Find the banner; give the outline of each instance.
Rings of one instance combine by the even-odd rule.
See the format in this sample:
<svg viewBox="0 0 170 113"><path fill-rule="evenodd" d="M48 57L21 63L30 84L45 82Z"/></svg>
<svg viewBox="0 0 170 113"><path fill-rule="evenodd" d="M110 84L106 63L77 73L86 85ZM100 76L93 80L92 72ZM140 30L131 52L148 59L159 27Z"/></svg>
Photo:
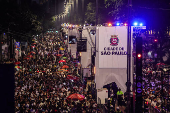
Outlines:
<svg viewBox="0 0 170 113"><path fill-rule="evenodd" d="M127 26L116 26L114 27L99 27L99 68L127 68Z"/></svg>

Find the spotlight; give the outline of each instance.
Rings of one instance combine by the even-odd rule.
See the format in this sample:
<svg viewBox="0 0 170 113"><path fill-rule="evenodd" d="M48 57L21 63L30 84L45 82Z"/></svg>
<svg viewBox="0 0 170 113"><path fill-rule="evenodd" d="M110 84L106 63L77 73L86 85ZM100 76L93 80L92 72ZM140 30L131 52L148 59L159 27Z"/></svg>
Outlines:
<svg viewBox="0 0 170 113"><path fill-rule="evenodd" d="M124 25L125 26L127 26L126 22Z"/></svg>
<svg viewBox="0 0 170 113"><path fill-rule="evenodd" d="M134 26L137 26L139 24L136 22L135 21Z"/></svg>
<svg viewBox="0 0 170 113"><path fill-rule="evenodd" d="M157 42L159 40L155 39L154 42Z"/></svg>
<svg viewBox="0 0 170 113"><path fill-rule="evenodd" d="M139 54L136 56L140 59L142 56L143 55Z"/></svg>
<svg viewBox="0 0 170 113"><path fill-rule="evenodd" d="M112 26L111 22L110 24L109 22L108 26Z"/></svg>
<svg viewBox="0 0 170 113"><path fill-rule="evenodd" d="M116 23L117 26L121 25L119 24L121 23Z"/></svg>
<svg viewBox="0 0 170 113"><path fill-rule="evenodd" d="M143 26L143 23L138 24L141 26Z"/></svg>

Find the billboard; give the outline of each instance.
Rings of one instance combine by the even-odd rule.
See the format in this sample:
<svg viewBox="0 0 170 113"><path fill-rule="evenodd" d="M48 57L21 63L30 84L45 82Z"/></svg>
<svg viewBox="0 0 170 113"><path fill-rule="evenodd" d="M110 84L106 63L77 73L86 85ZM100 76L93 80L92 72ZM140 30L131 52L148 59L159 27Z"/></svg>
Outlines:
<svg viewBox="0 0 170 113"><path fill-rule="evenodd" d="M99 27L99 68L127 68L127 26L115 26L113 27Z"/></svg>

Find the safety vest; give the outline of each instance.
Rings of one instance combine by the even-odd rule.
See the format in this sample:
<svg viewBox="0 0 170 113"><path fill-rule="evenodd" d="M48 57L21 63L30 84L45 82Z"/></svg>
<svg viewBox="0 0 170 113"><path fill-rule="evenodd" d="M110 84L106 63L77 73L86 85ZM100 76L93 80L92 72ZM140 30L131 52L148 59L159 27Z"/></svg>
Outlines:
<svg viewBox="0 0 170 113"><path fill-rule="evenodd" d="M118 91L117 94L118 95L123 95L123 92L122 91Z"/></svg>

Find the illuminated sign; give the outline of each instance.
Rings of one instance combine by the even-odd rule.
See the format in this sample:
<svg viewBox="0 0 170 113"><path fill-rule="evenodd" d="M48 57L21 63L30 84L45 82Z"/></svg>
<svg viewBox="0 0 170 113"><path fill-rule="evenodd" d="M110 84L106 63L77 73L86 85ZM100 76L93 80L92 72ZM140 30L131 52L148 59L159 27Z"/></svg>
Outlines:
<svg viewBox="0 0 170 113"><path fill-rule="evenodd" d="M127 33L127 26L114 26L112 27L99 27L99 68L126 68L127 66Z"/></svg>

